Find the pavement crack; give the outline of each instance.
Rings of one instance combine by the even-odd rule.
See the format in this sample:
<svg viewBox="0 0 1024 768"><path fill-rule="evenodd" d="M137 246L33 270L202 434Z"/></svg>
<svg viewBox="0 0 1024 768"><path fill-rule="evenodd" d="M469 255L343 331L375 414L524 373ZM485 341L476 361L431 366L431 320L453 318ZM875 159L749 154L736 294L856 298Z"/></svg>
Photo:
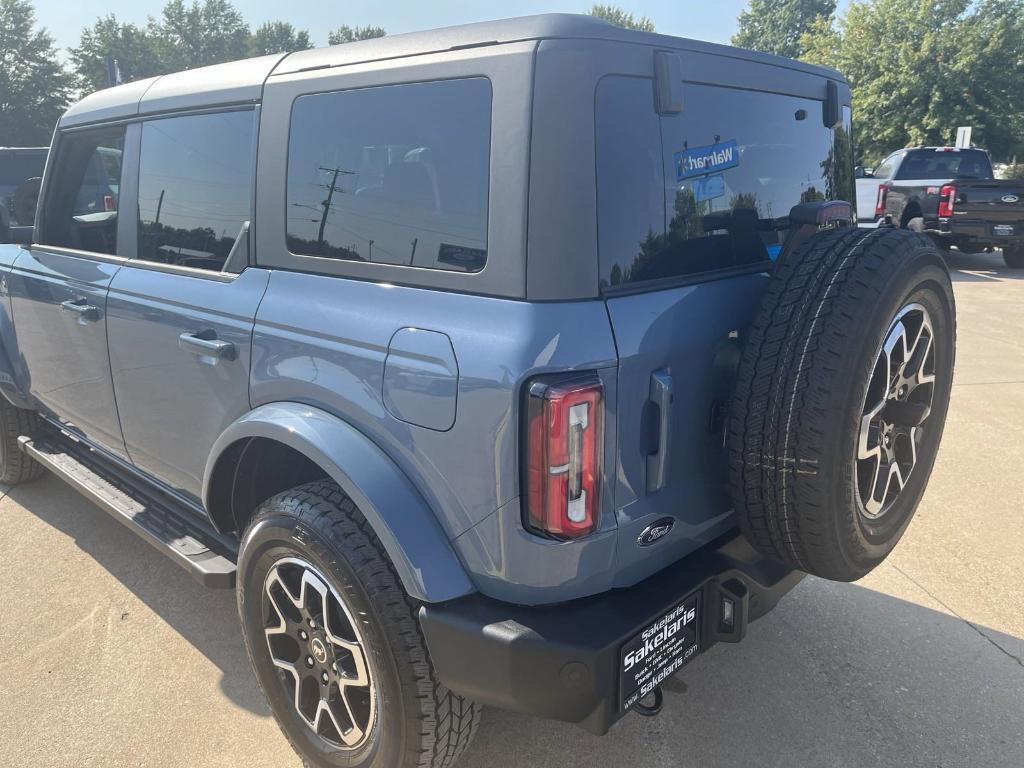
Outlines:
<svg viewBox="0 0 1024 768"><path fill-rule="evenodd" d="M1024 667L1024 660L1003 647L986 633L981 627L962 616L954 609L899 566L890 561L890 565L898 572L953 615L976 632L984 639L1023 669Z"/></svg>

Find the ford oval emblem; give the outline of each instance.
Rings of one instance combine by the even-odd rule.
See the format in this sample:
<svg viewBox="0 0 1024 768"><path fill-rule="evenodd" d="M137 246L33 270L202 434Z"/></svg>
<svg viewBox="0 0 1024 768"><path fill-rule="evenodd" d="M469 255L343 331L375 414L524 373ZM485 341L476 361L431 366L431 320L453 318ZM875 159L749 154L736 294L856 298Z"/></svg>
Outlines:
<svg viewBox="0 0 1024 768"><path fill-rule="evenodd" d="M1001 200L1003 203L1012 204L1018 203L1020 199L1018 195L1009 194L1002 197Z"/></svg>
<svg viewBox="0 0 1024 768"><path fill-rule="evenodd" d="M669 517L665 517L658 520L644 529L638 537L637 542L640 547L645 547L650 546L666 536L671 530L675 524L675 520Z"/></svg>

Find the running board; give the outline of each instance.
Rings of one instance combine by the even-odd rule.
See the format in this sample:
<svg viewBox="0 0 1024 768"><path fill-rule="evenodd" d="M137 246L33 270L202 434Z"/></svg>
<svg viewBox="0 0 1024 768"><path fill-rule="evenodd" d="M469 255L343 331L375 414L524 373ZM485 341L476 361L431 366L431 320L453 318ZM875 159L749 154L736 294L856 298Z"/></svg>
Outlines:
<svg viewBox="0 0 1024 768"><path fill-rule="evenodd" d="M20 449L73 487L94 503L169 557L204 585L211 588L231 588L235 586L236 565L234 561L236 552L232 541L218 534L210 525L168 494L145 487L144 482L118 467L88 446L70 437L45 435L36 437L20 436L19 443Z"/></svg>

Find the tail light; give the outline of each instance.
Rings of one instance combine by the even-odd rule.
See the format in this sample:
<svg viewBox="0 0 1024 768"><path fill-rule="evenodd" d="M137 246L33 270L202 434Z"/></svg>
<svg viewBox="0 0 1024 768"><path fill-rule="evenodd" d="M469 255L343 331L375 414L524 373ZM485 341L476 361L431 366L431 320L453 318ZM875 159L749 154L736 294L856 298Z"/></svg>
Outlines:
<svg viewBox="0 0 1024 768"><path fill-rule="evenodd" d="M885 215L886 211L887 197L890 187L888 184L881 184L878 188L875 212L876 219Z"/></svg>
<svg viewBox="0 0 1024 768"><path fill-rule="evenodd" d="M526 526L536 532L562 539L585 536L597 529L601 478L600 461L603 443L603 386L595 375L584 378L554 383L533 382L528 394L525 456L526 472Z"/></svg>
<svg viewBox="0 0 1024 768"><path fill-rule="evenodd" d="M956 190L955 185L945 185L941 187L938 208L938 216L941 218L952 218L955 206Z"/></svg>
<svg viewBox="0 0 1024 768"><path fill-rule="evenodd" d="M110 212L116 210L116 200L114 196L110 194L107 194L103 196L104 211Z"/></svg>

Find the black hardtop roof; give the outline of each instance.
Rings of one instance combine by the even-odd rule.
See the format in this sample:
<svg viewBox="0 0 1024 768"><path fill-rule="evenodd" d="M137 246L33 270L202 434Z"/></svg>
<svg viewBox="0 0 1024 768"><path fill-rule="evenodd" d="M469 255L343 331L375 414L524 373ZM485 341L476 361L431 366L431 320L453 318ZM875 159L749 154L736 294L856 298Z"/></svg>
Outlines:
<svg viewBox="0 0 1024 768"><path fill-rule="evenodd" d="M623 28L591 16L571 14L545 14L496 21L475 23L425 31L400 34L287 54L278 54L194 69L133 82L95 92L70 107L59 123L64 127L167 110L259 100L263 85L269 77L309 70L343 66L495 44L556 39L580 39L603 40L706 53L804 72L845 82L844 78L836 71L772 55L727 46Z"/></svg>

